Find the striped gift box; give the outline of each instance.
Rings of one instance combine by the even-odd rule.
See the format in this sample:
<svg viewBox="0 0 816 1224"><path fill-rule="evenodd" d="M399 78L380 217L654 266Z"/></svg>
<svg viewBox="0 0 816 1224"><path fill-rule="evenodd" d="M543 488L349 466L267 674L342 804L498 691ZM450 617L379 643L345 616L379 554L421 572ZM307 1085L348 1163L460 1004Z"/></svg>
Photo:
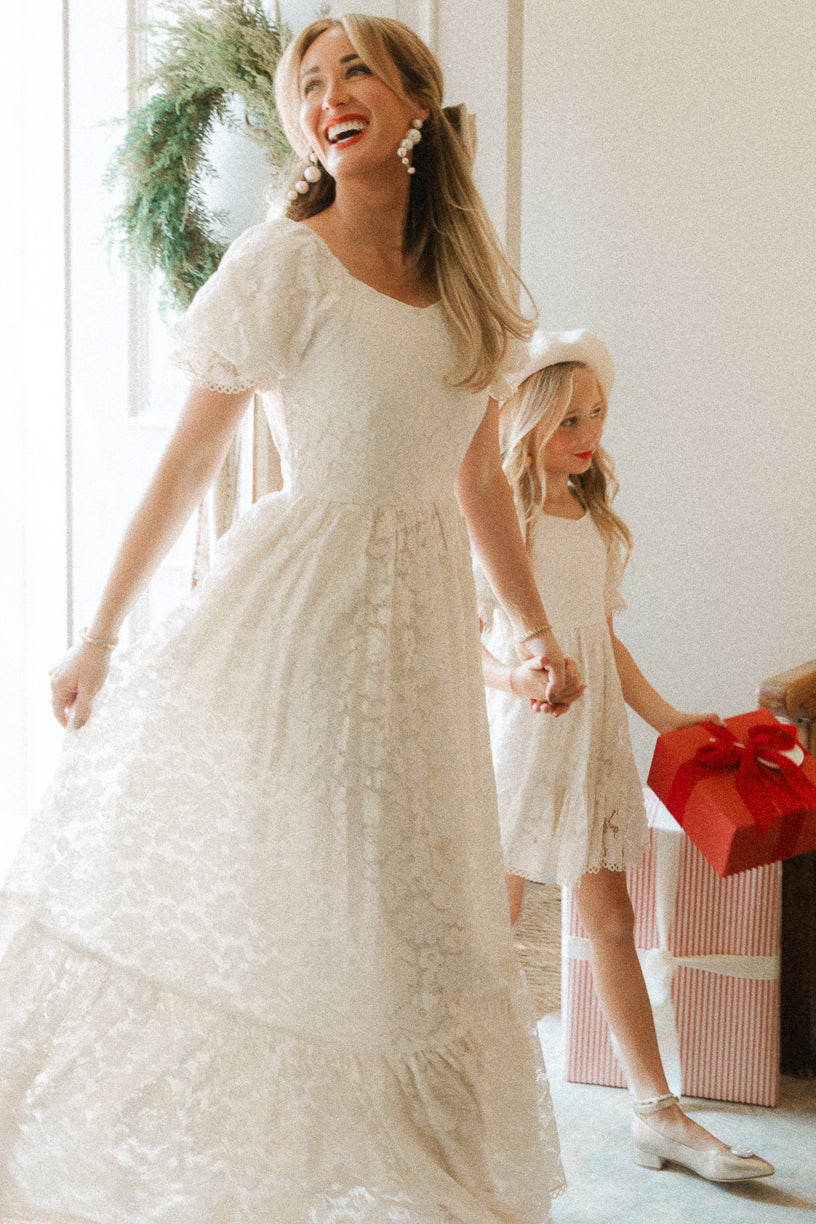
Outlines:
<svg viewBox="0 0 816 1224"><path fill-rule="evenodd" d="M636 919L635 937L654 1012L662 1058L671 1090L680 1095L770 1105L777 1103L779 1079L779 957L781 910L781 864L775 863L721 879L701 855L655 795L645 792L651 844L641 867L626 873ZM570 889L562 890L562 1070L567 1080L624 1087L626 1081L593 989L588 943Z"/></svg>

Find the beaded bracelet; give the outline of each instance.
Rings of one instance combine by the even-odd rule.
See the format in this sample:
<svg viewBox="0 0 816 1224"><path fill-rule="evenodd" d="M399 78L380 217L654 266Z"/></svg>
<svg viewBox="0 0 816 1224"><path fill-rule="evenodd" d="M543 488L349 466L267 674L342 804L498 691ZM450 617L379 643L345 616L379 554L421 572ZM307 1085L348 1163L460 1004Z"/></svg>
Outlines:
<svg viewBox="0 0 816 1224"><path fill-rule="evenodd" d="M97 646L107 651L112 651L117 646L119 641L118 637L113 639L106 639L93 637L89 633L87 627L83 627L80 631L79 635L82 641L88 644Z"/></svg>
<svg viewBox="0 0 816 1224"><path fill-rule="evenodd" d="M544 622L533 629L527 632L522 636L515 636L513 641L518 645L538 636L545 631L551 630L552 626L548 623Z"/></svg>

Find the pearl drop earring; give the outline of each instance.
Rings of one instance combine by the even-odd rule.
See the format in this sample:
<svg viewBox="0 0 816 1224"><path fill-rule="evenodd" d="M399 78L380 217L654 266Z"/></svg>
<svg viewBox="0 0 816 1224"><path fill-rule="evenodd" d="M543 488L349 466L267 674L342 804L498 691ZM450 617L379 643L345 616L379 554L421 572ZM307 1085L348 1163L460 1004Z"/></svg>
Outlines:
<svg viewBox="0 0 816 1224"><path fill-rule="evenodd" d="M316 154L313 152L309 154L309 163L303 173L303 178L298 180L294 185L294 189L287 190L287 198L291 201L295 201L299 195L305 195L309 190L311 185L318 182L321 178L322 174Z"/></svg>
<svg viewBox="0 0 816 1224"><path fill-rule="evenodd" d="M406 167L409 175L415 174L415 168L410 163L410 155L412 155L414 147L421 141L421 129L424 122L420 119L414 119L406 135L397 150L397 155Z"/></svg>

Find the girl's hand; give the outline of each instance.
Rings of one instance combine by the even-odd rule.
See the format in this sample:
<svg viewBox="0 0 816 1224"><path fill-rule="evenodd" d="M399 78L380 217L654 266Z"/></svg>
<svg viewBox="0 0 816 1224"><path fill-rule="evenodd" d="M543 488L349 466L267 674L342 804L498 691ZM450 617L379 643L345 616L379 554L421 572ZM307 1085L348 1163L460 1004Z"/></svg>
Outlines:
<svg viewBox="0 0 816 1224"><path fill-rule="evenodd" d="M69 720L73 728L79 729L89 720L94 696L102 688L109 670L110 656L107 650L85 642L80 642L71 648L61 661L50 670L52 697L52 708L54 715L63 728L69 727Z"/></svg>

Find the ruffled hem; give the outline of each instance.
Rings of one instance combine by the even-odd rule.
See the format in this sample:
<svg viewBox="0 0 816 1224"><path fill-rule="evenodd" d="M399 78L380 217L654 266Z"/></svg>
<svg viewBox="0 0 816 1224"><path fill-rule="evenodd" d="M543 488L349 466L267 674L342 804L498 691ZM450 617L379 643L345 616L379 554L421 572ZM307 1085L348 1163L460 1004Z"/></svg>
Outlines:
<svg viewBox="0 0 816 1224"><path fill-rule="evenodd" d="M557 883L559 887L576 888L584 875L597 874L603 870L622 872L640 867L646 848L645 844L641 849L631 848L626 853L586 865L579 869L573 866L565 867L560 864L554 872L545 862L531 869L528 865L519 867L512 858L505 862L506 874L520 877L532 883Z"/></svg>
<svg viewBox="0 0 816 1224"><path fill-rule="evenodd" d="M215 356L206 348L196 348L192 345L183 353L178 352L171 354L170 360L183 372L194 385L204 389L222 393L237 394L261 388L265 382L268 388L271 384L270 375L260 372L241 374L234 363Z"/></svg>
<svg viewBox="0 0 816 1224"><path fill-rule="evenodd" d="M608 791L591 811L579 801L557 813L545 812L532 821L527 814L513 833L509 824L503 827L505 872L535 882L555 880L560 886L575 887L584 874L595 874L604 869L623 871L640 866L649 842L648 829L640 784L636 779L631 788L625 788L613 797Z"/></svg>
<svg viewBox="0 0 816 1224"><path fill-rule="evenodd" d="M31 921L14 935L0 966L0 989L12 1016L0 1033L0 1221L46 1224L202 1224L385 1224L545 1224L551 1194L564 1188L546 1080L517 1010L524 996L484 1000L468 1032L437 1040L431 1048L386 1053L348 1050L183 996L69 944ZM539 1113L519 1106L537 1090Z"/></svg>

